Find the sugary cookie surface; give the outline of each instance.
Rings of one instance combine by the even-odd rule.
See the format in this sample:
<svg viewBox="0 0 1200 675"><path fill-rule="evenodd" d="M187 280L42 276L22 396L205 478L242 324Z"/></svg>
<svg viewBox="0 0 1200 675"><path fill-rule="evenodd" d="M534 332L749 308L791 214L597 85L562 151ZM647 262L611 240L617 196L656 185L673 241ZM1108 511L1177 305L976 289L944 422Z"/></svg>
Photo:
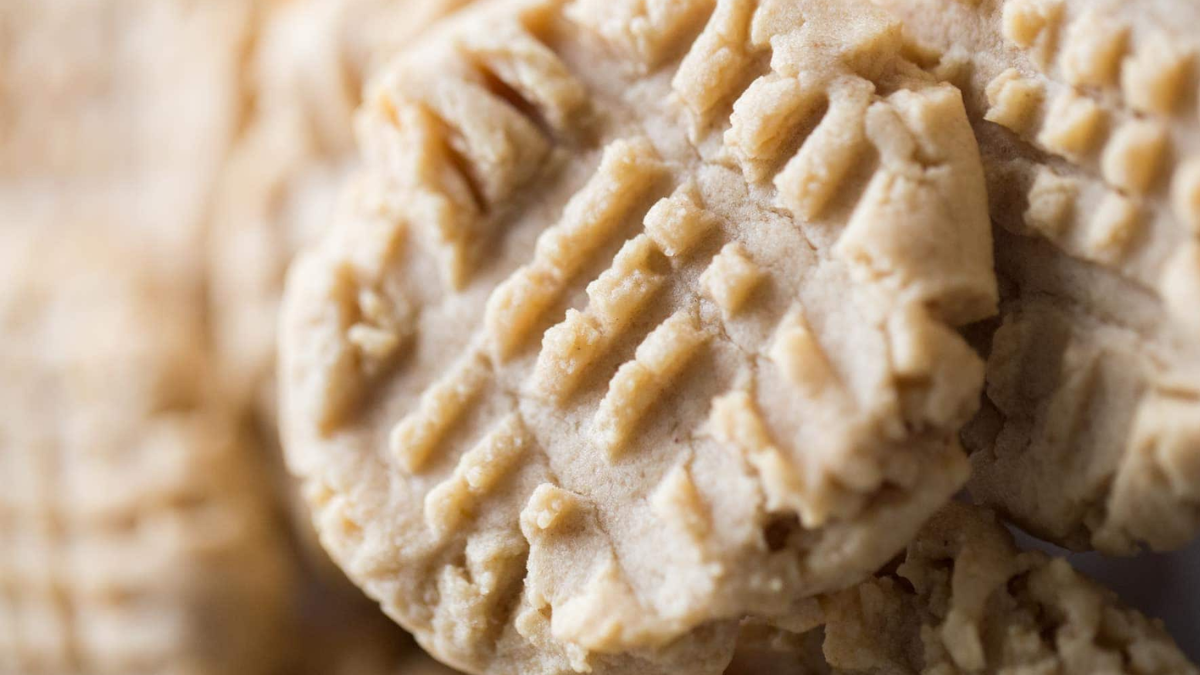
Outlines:
<svg viewBox="0 0 1200 675"><path fill-rule="evenodd" d="M1038 534L1070 546L1126 553L1145 545L1160 549L1182 546L1200 529L1200 246L1200 126L1195 97L1200 5L1166 0L1081 2L1070 0L878 0L904 22L908 32L930 47L929 68L962 87L985 162L1002 289L1002 325L992 338L985 409L964 436L973 455L972 494Z"/></svg>
<svg viewBox="0 0 1200 675"><path fill-rule="evenodd" d="M706 1L682 2L488 2L452 19L397 59L373 85L359 119L365 168L347 183L332 231L292 269L282 325L281 412L290 465L303 478L323 541L346 571L439 658L471 672L720 672L733 647L738 617L788 615L797 600L856 582L888 560L966 478L955 429L974 412L984 367L953 327L991 315L996 298L982 169L959 94L909 63L898 25L864 3Z"/></svg>

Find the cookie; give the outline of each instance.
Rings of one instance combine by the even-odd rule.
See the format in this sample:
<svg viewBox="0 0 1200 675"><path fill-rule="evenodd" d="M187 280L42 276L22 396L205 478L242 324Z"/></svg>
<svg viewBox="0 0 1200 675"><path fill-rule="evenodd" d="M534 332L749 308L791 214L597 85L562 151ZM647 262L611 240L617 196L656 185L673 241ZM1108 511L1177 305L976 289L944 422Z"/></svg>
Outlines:
<svg viewBox="0 0 1200 675"><path fill-rule="evenodd" d="M185 304L187 280L154 278L139 261L142 252L119 249L110 231L62 226L4 231L0 248L0 539L0 671L15 673L274 673L289 612L290 564L269 504L257 489L262 481L234 418L209 386L198 305Z"/></svg>
<svg viewBox="0 0 1200 675"><path fill-rule="evenodd" d="M953 328L992 314L996 297L982 171L958 93L911 64L897 24L865 4L736 2L674 4L495 2L467 9L398 57L372 85L359 119L365 168L348 182L333 229L290 270L281 335L282 426L290 467L303 478L323 542L346 572L439 659L469 672L719 672L736 635L736 617L790 613L798 599L856 582L891 557L966 478L956 431L975 406L984 366Z"/></svg>
<svg viewBox="0 0 1200 675"><path fill-rule="evenodd" d="M962 87L984 160L996 231L998 273L1003 282L1002 323L992 338L984 412L965 436L973 455L972 495L1041 536L1074 548L1094 547L1113 553L1181 547L1200 527L1200 349L1200 126L1197 122L1194 61L1200 40L1190 27L1200 20L1200 9L1192 2L1076 2L1072 0L984 0L967 4L949 0L881 0L925 46L929 68Z"/></svg>
<svg viewBox="0 0 1200 675"><path fill-rule="evenodd" d="M1010 534L988 511L955 503L936 515L909 546L903 561L894 571L832 596L825 602L824 655L837 670L859 673L925 672L1038 673L1138 673L1185 674L1198 672L1157 622L1123 605L1113 593L1077 573L1065 559L1017 549Z"/></svg>
<svg viewBox="0 0 1200 675"><path fill-rule="evenodd" d="M1161 624L1123 605L1113 593L1076 572L1065 560L1036 551L1020 551L1007 530L985 509L953 502L932 518L911 543L902 558L863 584L820 598L821 629L796 634L780 629L744 630L738 658L725 675L756 672L796 675L970 672L1027 675L1038 673L1112 673L1180 675L1198 672L1163 629Z"/></svg>
<svg viewBox="0 0 1200 675"><path fill-rule="evenodd" d="M250 3L240 0L186 1L13 0L0 6L0 33L4 34L0 70L0 205L5 228L32 222L59 224L99 219L96 214L120 214L120 218L105 219L105 227L128 241L138 241L176 276L189 275L198 286L201 277L203 228L216 175L234 133L240 105L237 72L248 32Z"/></svg>

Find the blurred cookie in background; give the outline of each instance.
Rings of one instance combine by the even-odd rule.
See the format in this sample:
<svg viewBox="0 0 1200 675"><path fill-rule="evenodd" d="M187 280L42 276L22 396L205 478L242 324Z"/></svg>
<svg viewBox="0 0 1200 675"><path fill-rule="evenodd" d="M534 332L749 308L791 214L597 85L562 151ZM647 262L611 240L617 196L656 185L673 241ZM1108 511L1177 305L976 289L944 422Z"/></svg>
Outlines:
<svg viewBox="0 0 1200 675"><path fill-rule="evenodd" d="M16 673L148 673L249 674L273 672L282 659L291 613L292 565L262 482L261 469L210 377L200 317L182 299L181 282L154 276L140 260L143 252L124 248L102 228L30 223L31 229L4 231L0 248L0 534L0 671Z"/></svg>
<svg viewBox="0 0 1200 675"><path fill-rule="evenodd" d="M377 673L394 672L410 641L357 592L349 598L313 582L309 556L297 545L269 485L278 480L262 453L213 356L204 285L209 262L202 252L215 184L236 135L259 109L245 62L277 5L242 2L92 2L58 0L6 2L0 9L0 301L4 319L0 337L0 394L5 402L0 437L0 673L184 672L193 673L337 672L356 662L373 664ZM327 74L312 68L314 36L280 30L312 61L295 70L315 78L343 71L343 62L331 63ZM262 90L290 91L294 83L266 76ZM335 98L308 101L309 110L337 110ZM347 115L354 106L353 86L345 85Z"/></svg>
<svg viewBox="0 0 1200 675"><path fill-rule="evenodd" d="M816 627L789 635L789 630L744 626L739 653L726 675L765 673L784 675L922 673L1113 673L1179 675L1199 672L1165 631L1161 623L1125 606L1114 593L1075 571L1065 559L1018 548L1011 534L987 510L954 502L935 515L896 561L862 584L821 598Z"/></svg>
<svg viewBox="0 0 1200 675"><path fill-rule="evenodd" d="M251 4L240 0L133 0L121 2L86 0L13 0L0 4L0 228L19 227L33 220L44 226L59 227L69 222L105 231L106 236L122 236L147 253L142 263L163 265L174 276L193 275L198 285L203 259L199 254L212 186L236 128L240 104L238 73L248 34Z"/></svg>

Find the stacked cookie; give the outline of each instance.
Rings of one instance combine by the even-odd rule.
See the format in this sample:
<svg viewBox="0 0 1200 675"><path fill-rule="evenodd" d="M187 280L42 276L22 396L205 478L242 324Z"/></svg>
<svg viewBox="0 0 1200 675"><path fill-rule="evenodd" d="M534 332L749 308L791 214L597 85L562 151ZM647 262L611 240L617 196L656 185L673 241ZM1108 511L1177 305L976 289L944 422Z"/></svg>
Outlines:
<svg viewBox="0 0 1200 675"><path fill-rule="evenodd" d="M1116 555L1184 547L1200 530L1200 202L1196 7L1182 0L285 0L254 2L17 0L0 11L0 235L0 673L343 673L602 674L1199 673L1164 628L1055 557L1016 545L1012 525L1061 546Z"/></svg>
<svg viewBox="0 0 1200 675"><path fill-rule="evenodd" d="M721 673L741 641L740 663L769 656L775 666L857 672L1195 672L1163 631L1057 561L1018 551L987 510L950 502L958 488L1052 541L1116 552L1180 546L1195 534L1194 492L1200 484L1194 358L1200 278L1186 159L1193 121L1173 123L1168 99L1191 100L1189 37L1134 50L1127 36L1170 34L1176 3L1077 8L1062 2L777 1L551 2L483 1L442 22L377 72L357 117L362 164L347 177L329 231L292 265L281 325L280 396L285 450L333 559L434 656L467 672ZM1040 90L1061 90L1059 108L1039 114ZM1107 134L1079 108L1114 125L1106 147L1082 136Z"/></svg>
<svg viewBox="0 0 1200 675"><path fill-rule="evenodd" d="M972 494L1037 534L1072 547L1123 553L1144 545L1160 550L1183 546L1200 528L1200 403L1200 323L1200 140L1192 63L1200 41L1189 29L1200 17L1192 3L984 2L970 9L956 2L882 2L906 20L912 34L939 55L934 69L958 83L971 110L987 170L997 242L997 271L1005 290L990 352L984 409L965 436L973 452ZM966 41L993 46L980 52Z"/></svg>

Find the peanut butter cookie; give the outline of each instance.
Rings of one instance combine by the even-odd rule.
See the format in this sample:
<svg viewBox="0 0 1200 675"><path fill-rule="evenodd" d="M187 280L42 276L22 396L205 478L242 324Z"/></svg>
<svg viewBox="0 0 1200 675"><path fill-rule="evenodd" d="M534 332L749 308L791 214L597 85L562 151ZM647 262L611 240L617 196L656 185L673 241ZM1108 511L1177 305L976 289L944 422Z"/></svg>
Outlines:
<svg viewBox="0 0 1200 675"><path fill-rule="evenodd" d="M470 672L719 672L730 657L741 615L788 615L802 599L859 581L896 553L967 477L956 429L975 411L984 365L953 328L992 314L996 299L982 169L959 94L912 64L898 24L864 2L585 2L492 2L466 9L399 57L372 85L359 120L365 169L349 179L333 228L291 268L281 336L282 423L290 466L303 478L323 541L347 573L438 658Z"/></svg>

